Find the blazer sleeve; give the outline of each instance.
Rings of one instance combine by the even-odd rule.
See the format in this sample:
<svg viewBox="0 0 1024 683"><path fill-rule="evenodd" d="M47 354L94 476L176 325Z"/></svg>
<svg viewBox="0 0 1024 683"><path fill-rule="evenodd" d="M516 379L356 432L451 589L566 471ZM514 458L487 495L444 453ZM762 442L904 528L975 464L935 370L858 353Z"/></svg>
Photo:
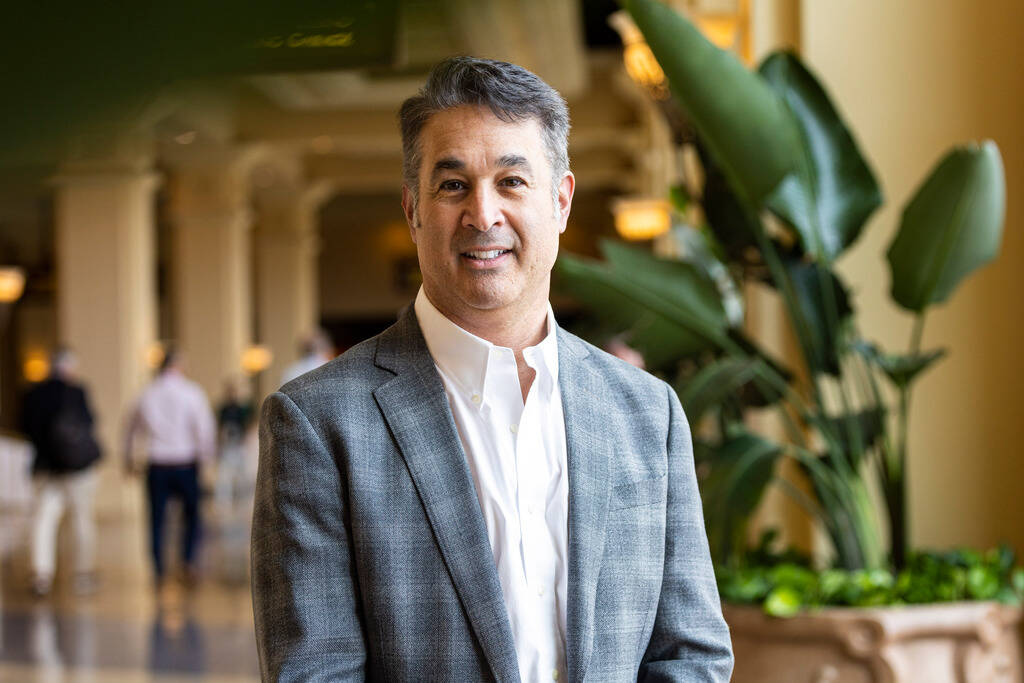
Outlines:
<svg viewBox="0 0 1024 683"><path fill-rule="evenodd" d="M277 392L265 399L260 420L260 454L254 509L251 552L253 604L257 645L263 681L338 681L365 680L366 641L360 609L351 542L346 527L347 515L344 486L334 457L290 396Z"/></svg>
<svg viewBox="0 0 1024 683"><path fill-rule="evenodd" d="M669 396L670 424L667 440L668 468L667 515L663 583L653 631L639 671L638 680L647 682L662 681L729 681L733 666L731 638L723 617L704 526L700 495L697 486L689 426L676 394L670 387L666 387Z"/></svg>

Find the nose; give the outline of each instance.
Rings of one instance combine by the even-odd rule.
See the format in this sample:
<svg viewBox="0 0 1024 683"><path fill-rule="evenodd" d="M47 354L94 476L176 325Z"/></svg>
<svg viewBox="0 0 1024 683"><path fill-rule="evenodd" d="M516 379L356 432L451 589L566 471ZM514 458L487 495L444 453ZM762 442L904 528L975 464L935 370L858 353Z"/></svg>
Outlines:
<svg viewBox="0 0 1024 683"><path fill-rule="evenodd" d="M503 221L503 216L500 197L487 183L480 183L467 196L462 218L462 225L485 233L492 228L501 225Z"/></svg>

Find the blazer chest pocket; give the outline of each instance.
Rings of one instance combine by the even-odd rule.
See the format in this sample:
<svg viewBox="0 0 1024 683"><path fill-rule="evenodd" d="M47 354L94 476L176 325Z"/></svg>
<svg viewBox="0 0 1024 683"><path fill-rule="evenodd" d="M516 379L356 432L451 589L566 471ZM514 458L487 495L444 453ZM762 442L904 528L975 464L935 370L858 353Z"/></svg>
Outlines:
<svg viewBox="0 0 1024 683"><path fill-rule="evenodd" d="M612 490L610 509L614 510L659 504L664 504L666 497L665 474L657 477L637 480L615 485Z"/></svg>

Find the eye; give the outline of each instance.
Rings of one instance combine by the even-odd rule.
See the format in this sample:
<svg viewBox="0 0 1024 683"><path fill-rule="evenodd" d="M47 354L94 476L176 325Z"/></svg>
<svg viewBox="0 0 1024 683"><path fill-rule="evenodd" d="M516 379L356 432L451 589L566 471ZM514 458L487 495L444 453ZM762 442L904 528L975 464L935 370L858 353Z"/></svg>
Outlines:
<svg viewBox="0 0 1024 683"><path fill-rule="evenodd" d="M508 177L501 180L500 184L506 187L515 188L523 186L526 184L525 180L519 177L511 176L513 177Z"/></svg>
<svg viewBox="0 0 1024 683"><path fill-rule="evenodd" d="M451 179L442 182L439 187L440 191L445 192L458 192L468 188L461 180Z"/></svg>

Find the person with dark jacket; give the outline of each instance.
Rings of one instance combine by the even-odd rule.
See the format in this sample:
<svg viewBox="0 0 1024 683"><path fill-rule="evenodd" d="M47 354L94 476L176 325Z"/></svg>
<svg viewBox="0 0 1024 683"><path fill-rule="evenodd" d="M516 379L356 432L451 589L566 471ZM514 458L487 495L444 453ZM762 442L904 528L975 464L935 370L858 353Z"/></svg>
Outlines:
<svg viewBox="0 0 1024 683"><path fill-rule="evenodd" d="M93 508L96 485L96 463L101 457L100 447L93 435L94 419L85 390L76 380L76 358L69 349L61 348L54 352L51 361L51 372L48 378L31 388L25 397L22 415L23 429L35 448L32 470L35 484L35 511L31 538L32 590L39 597L50 593L56 568L56 539L58 526L65 507L70 508L71 524L75 539L74 590L82 595L96 589L96 532Z"/></svg>

